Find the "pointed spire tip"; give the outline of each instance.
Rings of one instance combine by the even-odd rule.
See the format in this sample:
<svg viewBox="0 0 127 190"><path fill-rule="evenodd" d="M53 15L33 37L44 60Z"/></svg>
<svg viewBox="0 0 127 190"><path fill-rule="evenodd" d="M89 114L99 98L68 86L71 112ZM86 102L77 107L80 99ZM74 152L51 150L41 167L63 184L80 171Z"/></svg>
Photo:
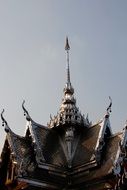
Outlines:
<svg viewBox="0 0 127 190"><path fill-rule="evenodd" d="M70 45L69 44L68 37L66 37L66 41L65 48L66 51L70 50Z"/></svg>

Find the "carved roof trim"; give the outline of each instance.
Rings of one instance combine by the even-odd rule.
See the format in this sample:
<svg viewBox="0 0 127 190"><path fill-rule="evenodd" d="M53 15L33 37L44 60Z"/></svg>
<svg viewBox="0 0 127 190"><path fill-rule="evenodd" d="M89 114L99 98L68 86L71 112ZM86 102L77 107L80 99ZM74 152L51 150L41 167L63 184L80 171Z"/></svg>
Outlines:
<svg viewBox="0 0 127 190"><path fill-rule="evenodd" d="M22 159L18 153L18 149L22 150L20 149L24 147L20 147L20 145L18 143L23 141L24 143L26 139L27 140L25 137L17 135L11 131L12 132L7 133L5 142L1 155L5 153L4 150L4 148L7 142L8 142L10 150L11 150L11 154L12 154L15 160L19 165L21 161L21 159ZM27 148L27 145L26 146ZM24 149L25 151L25 148Z"/></svg>
<svg viewBox="0 0 127 190"><path fill-rule="evenodd" d="M109 118L105 117L104 118L99 124L101 127L98 138L95 150L97 150L98 149L100 145L100 141L103 140L106 129L108 127L112 135L112 133L110 123Z"/></svg>
<svg viewBox="0 0 127 190"><path fill-rule="evenodd" d="M123 131L122 133L123 135L122 136L121 145L124 149L127 143L127 124L126 122L124 129L123 127Z"/></svg>
<svg viewBox="0 0 127 190"><path fill-rule="evenodd" d="M18 178L18 181L25 182L28 184L32 185L36 187L36 186L41 188L45 188L45 187L52 190L52 189L55 190L53 189L58 189L59 190L59 187L58 187L53 184L45 182L47 183L43 182L36 181L35 179L22 178Z"/></svg>
<svg viewBox="0 0 127 190"><path fill-rule="evenodd" d="M32 139L34 147L34 150L36 154L36 160L38 164L41 164L41 159L43 163L44 161L45 163L45 160L43 155L42 146L41 148L42 144L40 144L40 141L36 131L38 128L43 129L47 131L47 130L51 130L43 126L32 121L28 123L27 129L31 130L30 131L30 132Z"/></svg>
<svg viewBox="0 0 127 190"><path fill-rule="evenodd" d="M112 170L114 173L115 174L119 174L121 169L121 163L123 160L123 156L120 154L122 153L121 144L122 134L117 134L117 135L112 137L112 138L119 137L119 142L117 142L117 147L118 145L116 155L115 154L115 159L110 158L112 159L112 165L113 163Z"/></svg>
<svg viewBox="0 0 127 190"><path fill-rule="evenodd" d="M123 127L123 132L119 133L118 134L119 138L120 136L120 140L118 144L118 148L115 160L114 159L114 163L113 166L114 164L113 170L115 174L119 174L121 170L121 164L123 161L123 160L126 156L126 152L127 138L127 125L126 123L124 129Z"/></svg>

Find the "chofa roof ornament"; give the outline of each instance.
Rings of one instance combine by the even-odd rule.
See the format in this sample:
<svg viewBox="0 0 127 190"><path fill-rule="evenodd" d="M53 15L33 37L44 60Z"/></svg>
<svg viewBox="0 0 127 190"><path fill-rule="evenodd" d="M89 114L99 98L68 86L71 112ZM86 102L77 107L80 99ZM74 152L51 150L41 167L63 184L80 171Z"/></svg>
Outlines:
<svg viewBox="0 0 127 190"><path fill-rule="evenodd" d="M5 131L8 133L10 130L10 128L8 124L3 115L3 114L5 110L3 109L1 113L2 125L4 128L5 126Z"/></svg>
<svg viewBox="0 0 127 190"><path fill-rule="evenodd" d="M24 116L26 116L26 120L29 121L31 121L31 118L28 111L26 109L24 105L25 104L25 100L24 101L23 99L22 108L24 112Z"/></svg>
<svg viewBox="0 0 127 190"><path fill-rule="evenodd" d="M111 111L112 113L111 107L112 109L112 100L110 96L109 97L110 103L108 107L107 108L107 114L105 115L110 116Z"/></svg>

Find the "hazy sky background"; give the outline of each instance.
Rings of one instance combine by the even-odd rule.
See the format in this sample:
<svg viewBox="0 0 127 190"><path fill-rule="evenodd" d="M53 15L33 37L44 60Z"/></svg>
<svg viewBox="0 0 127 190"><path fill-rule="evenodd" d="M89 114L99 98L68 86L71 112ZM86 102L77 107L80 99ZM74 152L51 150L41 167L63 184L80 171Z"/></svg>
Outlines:
<svg viewBox="0 0 127 190"><path fill-rule="evenodd" d="M109 103L108 96L112 96L113 104L111 118L111 124L114 132L123 129L127 116L127 0L10 0L0 0L0 90L0 110L5 107L5 116L12 130L18 134L23 135L25 130L25 120L21 106L23 99L26 99L26 106L32 118L37 122L46 125L50 118L50 114L55 115L59 109L63 94L63 90L66 80L66 54L64 48L66 35L68 35L71 47L70 56L71 78L72 84L75 90L75 96L77 100L77 105L84 114L89 113L89 118L94 123L103 117ZM0 150L5 138L4 127L0 127Z"/></svg>

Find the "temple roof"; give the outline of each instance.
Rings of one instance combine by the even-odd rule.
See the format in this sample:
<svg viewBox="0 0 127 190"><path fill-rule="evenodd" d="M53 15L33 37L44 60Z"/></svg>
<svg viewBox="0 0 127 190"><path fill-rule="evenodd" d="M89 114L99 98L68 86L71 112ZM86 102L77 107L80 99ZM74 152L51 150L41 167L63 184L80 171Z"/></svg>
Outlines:
<svg viewBox="0 0 127 190"><path fill-rule="evenodd" d="M75 166L84 164L89 162L95 159L95 148L97 143L98 137L99 139L99 134L101 127L99 124L95 124L97 125L92 126L87 129L83 131L82 132L81 138L79 143L78 144L75 156L73 162Z"/></svg>
<svg viewBox="0 0 127 190"><path fill-rule="evenodd" d="M113 173L114 163L114 161L117 155L117 152L119 148L119 144L122 138L122 133L120 133L115 135L114 135L108 138L105 152L104 153L104 154L101 165L98 168L91 170L90 175L88 175L85 177L85 181L91 180L92 178L92 180L100 178L104 178L103 177L112 173Z"/></svg>
<svg viewBox="0 0 127 190"><path fill-rule="evenodd" d="M3 158L6 151L6 143L8 142L9 147L12 155L13 155L13 161L19 165L20 169L19 174L24 173L24 175L34 170L37 164L39 167L47 164L51 167L57 168L62 171L67 171L68 166L68 151L67 147L68 147L65 135L61 129L55 128L48 128L44 126L38 124L34 122L29 121L27 124L27 128L25 138L15 134L10 130L7 134L6 141L4 147L1 158ZM90 169L91 170L85 177L84 182L105 176L113 173L113 168L115 171L115 160L119 157L121 150L118 154L119 144L122 140L125 135L124 133L119 133L115 135L110 134L106 141L106 146L102 146L102 142L97 146L100 133L103 126L104 129L104 125L102 126L103 120L101 122L95 125L88 128L81 128L77 127L77 132L75 132L75 137L72 146L72 159L71 163L72 173L75 177L75 172L81 171L81 173ZM100 160L97 159L99 154ZM99 153L98 150L102 150ZM101 161L101 165L99 164Z"/></svg>
<svg viewBox="0 0 127 190"><path fill-rule="evenodd" d="M46 127L35 122L33 120L24 106L25 101L23 101L22 107L24 111L26 118L27 122L26 137L21 137L13 133L7 123L3 116L3 112L1 115L7 134L7 138L14 154L19 157L18 159L22 160L25 156L27 159L27 154L31 154L30 153L32 149L37 164L45 163L55 165L61 167L68 167L72 168L92 161L98 162L100 153L103 146L102 142L105 137L105 134L107 129L111 136L111 131L109 119L109 112L112 104L108 107L106 116L104 117L102 121L93 126L89 121L88 117L84 117L79 110L76 104L76 100L74 96L74 89L72 86L70 76L69 54L70 46L67 37L66 42L65 48L67 55L67 78L65 86L63 92L64 92L61 105L58 113L53 119L51 116L48 126Z"/></svg>
<svg viewBox="0 0 127 190"><path fill-rule="evenodd" d="M49 180L49 175L52 182L54 179L54 175L59 177L63 184L71 175L73 184L83 183L88 182L91 180L95 180L98 178L102 178L110 174L115 175L119 175L121 166L121 159L123 161L125 157L126 150L127 144L127 123L125 126L123 132L113 135L111 128L110 121L110 116L112 101L109 96L110 103L103 118L97 123L93 125L89 121L88 117L84 117L79 110L76 104L76 99L74 95L74 89L72 86L70 76L69 53L70 48L69 43L67 37L66 42L65 49L67 53L67 80L65 86L63 90L63 96L59 111L56 116L50 118L50 120L47 126L44 126L35 122L31 117L29 113L26 109L24 105L25 101L24 100L22 106L26 120L26 131L24 136L16 135L9 126L3 115L4 109L1 115L3 125L7 134L3 150L2 149L0 172L2 171L2 167L7 164L4 160L6 153L8 158L7 161L9 165L10 159L12 163L16 165L18 171L17 174L21 181L23 178L27 181L26 177L36 177L37 174L36 171L38 172L38 178L41 179L42 175L44 180ZM82 174L83 178L79 178Z"/></svg>
<svg viewBox="0 0 127 190"><path fill-rule="evenodd" d="M56 128L49 128L36 123L32 120L33 121L27 121L27 126L26 133L25 137L22 137L13 133L12 131L7 132L7 139L11 148L15 155L19 155L15 158L18 159L17 158L21 161L24 157L27 157L27 155L31 155L31 149L33 149L34 153L35 153L38 164L45 162L49 164L65 167L67 167L68 159L68 143L66 138L66 132L61 128L60 130ZM93 126L87 128L83 127L78 128L80 127L75 128L73 140L71 147L72 149L72 166L75 167L92 161L96 159L96 152L100 145L97 140L103 138L104 133L103 135L101 132L102 128L105 128L104 123L102 120L101 122ZM105 121L108 118L104 118ZM30 159L29 156L28 159Z"/></svg>

